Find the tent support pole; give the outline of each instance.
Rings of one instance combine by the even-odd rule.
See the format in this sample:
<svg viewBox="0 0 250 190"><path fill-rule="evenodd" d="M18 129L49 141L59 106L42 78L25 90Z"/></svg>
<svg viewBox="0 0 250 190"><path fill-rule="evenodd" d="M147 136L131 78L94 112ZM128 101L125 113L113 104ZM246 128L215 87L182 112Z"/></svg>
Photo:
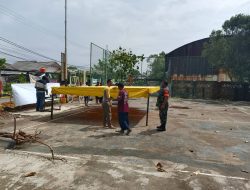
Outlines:
<svg viewBox="0 0 250 190"><path fill-rule="evenodd" d="M147 103L147 109L146 122L146 126L148 126L148 120L149 108L149 104L150 94L148 94Z"/></svg>
<svg viewBox="0 0 250 190"><path fill-rule="evenodd" d="M51 107L51 119L53 119L53 113L54 107L53 109L54 105L54 94L52 94L52 98Z"/></svg>

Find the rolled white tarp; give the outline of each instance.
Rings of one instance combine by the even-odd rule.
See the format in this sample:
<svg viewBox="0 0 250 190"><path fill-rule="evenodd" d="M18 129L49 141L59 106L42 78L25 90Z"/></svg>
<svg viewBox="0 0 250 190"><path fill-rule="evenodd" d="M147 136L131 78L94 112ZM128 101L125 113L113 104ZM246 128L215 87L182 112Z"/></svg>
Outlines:
<svg viewBox="0 0 250 190"><path fill-rule="evenodd" d="M36 102L36 93L35 84L33 83L25 83L23 84L11 84L13 97L16 108L18 106L28 105L31 104L35 104ZM48 93L47 98L51 93L51 88L54 87L58 87L61 85L58 83L47 83Z"/></svg>

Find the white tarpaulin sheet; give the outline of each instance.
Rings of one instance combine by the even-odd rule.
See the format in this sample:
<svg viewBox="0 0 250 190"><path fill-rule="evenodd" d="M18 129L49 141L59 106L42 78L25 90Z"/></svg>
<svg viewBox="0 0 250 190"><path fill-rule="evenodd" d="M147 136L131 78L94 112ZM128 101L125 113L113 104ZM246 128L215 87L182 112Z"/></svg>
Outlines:
<svg viewBox="0 0 250 190"><path fill-rule="evenodd" d="M12 92L14 100L15 106L21 106L31 104L35 104L36 102L36 93L35 84L33 83L27 83L23 84L13 84L11 85L12 89ZM48 83L47 86L48 90L48 94L51 94L51 87L58 87L61 85L58 83Z"/></svg>

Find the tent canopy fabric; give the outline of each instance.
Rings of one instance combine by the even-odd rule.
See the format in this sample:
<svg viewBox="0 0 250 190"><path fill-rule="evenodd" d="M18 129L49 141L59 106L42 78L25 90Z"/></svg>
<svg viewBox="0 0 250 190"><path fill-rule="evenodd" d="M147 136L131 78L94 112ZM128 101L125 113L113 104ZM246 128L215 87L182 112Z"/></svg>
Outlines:
<svg viewBox="0 0 250 190"><path fill-rule="evenodd" d="M87 96L99 96L99 97L103 96L104 88L105 90L106 86L76 86L71 87L67 86L68 87L64 86L60 87L53 87L52 90L52 94L66 94L70 95ZM152 94L158 92L160 89L160 87L156 86L125 86L126 91L128 92L129 98L133 98L148 97L149 94ZM117 86L111 86L111 88L110 93L112 98L117 97L118 91L119 91Z"/></svg>

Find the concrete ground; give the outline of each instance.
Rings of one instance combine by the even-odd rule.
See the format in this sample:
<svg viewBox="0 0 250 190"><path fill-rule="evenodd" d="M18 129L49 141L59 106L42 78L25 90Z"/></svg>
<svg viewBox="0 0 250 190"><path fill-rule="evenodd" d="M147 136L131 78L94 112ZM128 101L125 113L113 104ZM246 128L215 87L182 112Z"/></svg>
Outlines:
<svg viewBox="0 0 250 190"><path fill-rule="evenodd" d="M4 139L0 140L0 188L5 189L118 189L211 189L250 189L250 148L249 144L250 138L250 104L243 102L234 103L228 102L171 99L169 112L168 127L166 132L157 132L155 128L159 123L158 112L155 108L155 98L151 98L150 103L149 126L145 126L146 108L146 99L138 99L130 100L130 111L129 116L132 132L130 136L120 135L113 129L102 128L102 110L100 105L90 104L90 107L85 107L77 102L63 106L61 111L55 111L54 119L50 120L48 112L40 113L30 109L19 111L22 116L18 121L17 126L27 133L33 134L36 130L41 131L41 140L52 146L58 159L53 162L49 159L50 155L48 148L38 144L28 144L17 146L15 150L4 150ZM13 127L12 122L4 122L0 127L0 131L12 131ZM113 106L113 124L118 127L116 107ZM162 163L164 172L159 172L156 167L157 163ZM33 177L23 177L30 172L35 172Z"/></svg>
<svg viewBox="0 0 250 190"><path fill-rule="evenodd" d="M9 102L10 101L10 97L4 96L6 97L0 97L0 105L2 103ZM13 100L13 99L12 98L12 100Z"/></svg>

